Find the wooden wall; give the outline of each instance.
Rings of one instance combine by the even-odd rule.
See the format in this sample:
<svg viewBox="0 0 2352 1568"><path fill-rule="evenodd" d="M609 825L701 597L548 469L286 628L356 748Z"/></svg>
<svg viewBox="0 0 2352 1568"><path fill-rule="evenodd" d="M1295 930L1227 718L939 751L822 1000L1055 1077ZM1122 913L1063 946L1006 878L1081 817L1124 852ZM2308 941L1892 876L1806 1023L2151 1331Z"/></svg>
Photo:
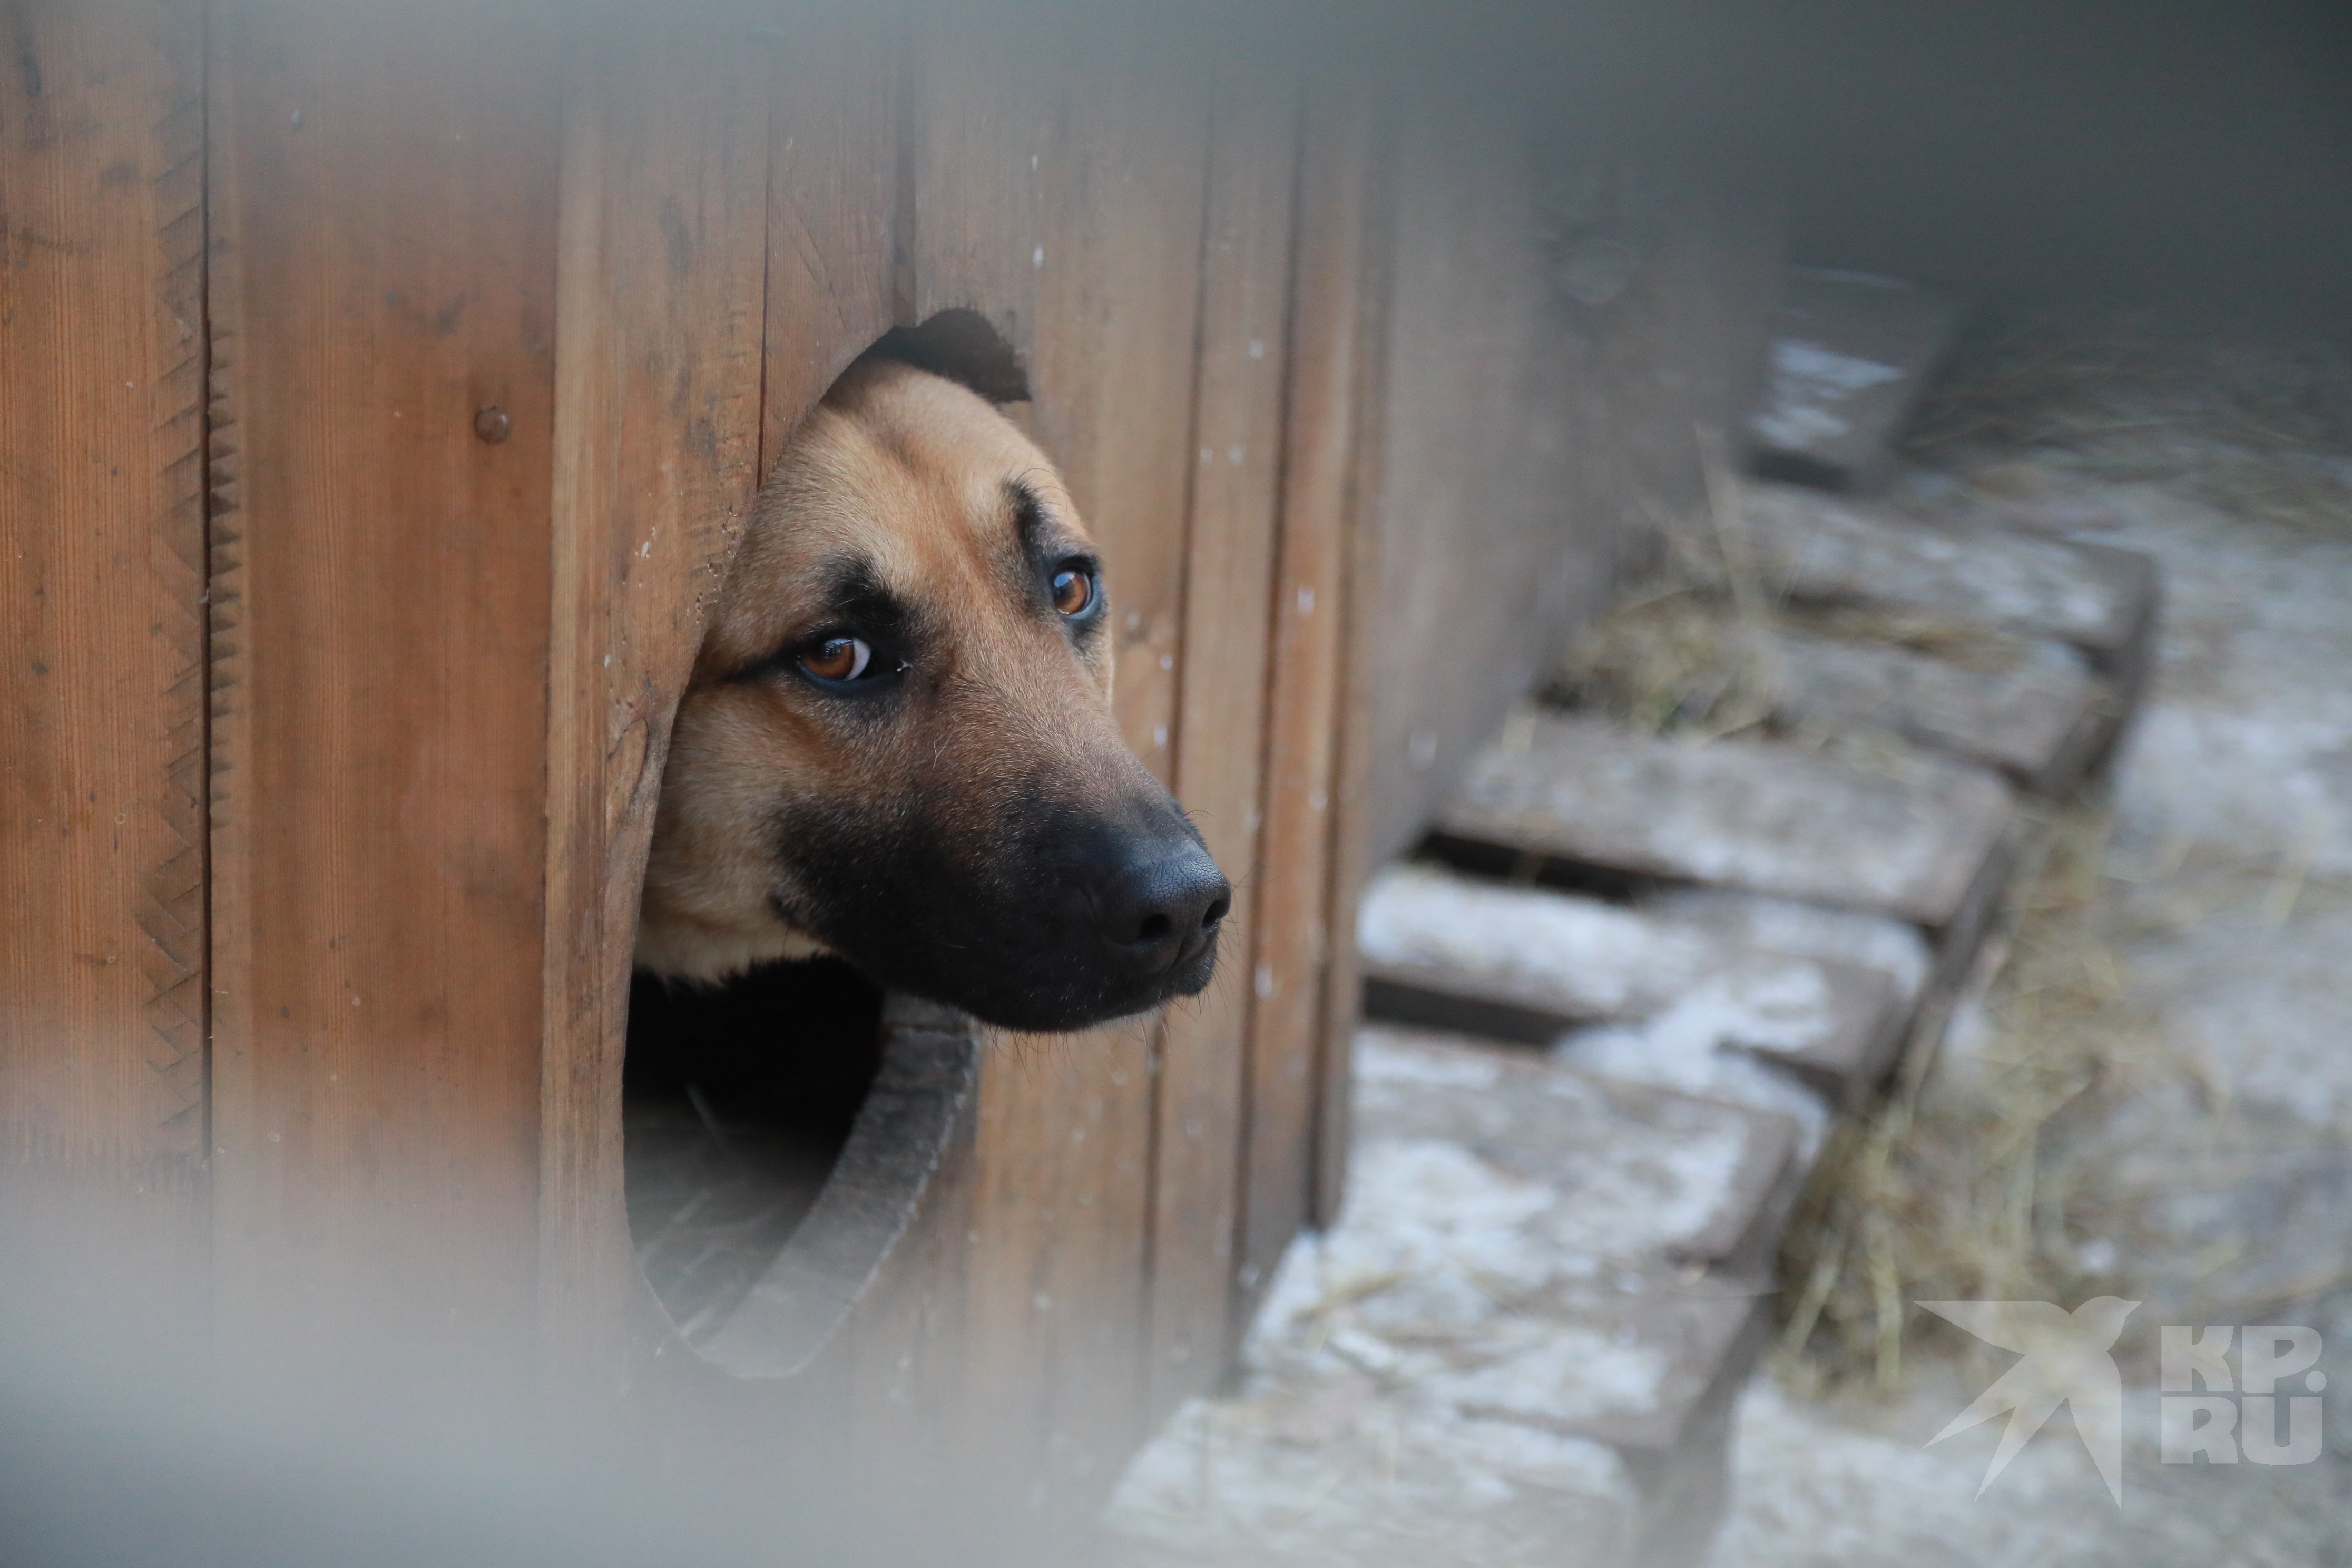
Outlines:
<svg viewBox="0 0 2352 1568"><path fill-rule="evenodd" d="M1389 306L1382 329L1387 368L1374 524L1382 569L1375 615L1385 633L1362 667L1379 694L1364 771L1371 793L1363 840L1381 856L1408 846L1469 753L1491 736L1508 705L1534 689L1583 624L1643 562L1662 522L1706 504L1701 445L1731 430L1760 377L1784 258L1783 215L1772 192L1538 141L1510 107L1421 96L1400 110Z"/></svg>
<svg viewBox="0 0 2352 1568"><path fill-rule="evenodd" d="M53 1333L73 1325L148 1331L135 1342L170 1359L192 1354L201 1327L206 1094L205 321L201 28L191 8L169 3L54 4L12 6L8 63L0 72L0 1245L14 1289L1 1307L29 1315L21 1332Z"/></svg>
<svg viewBox="0 0 2352 1568"><path fill-rule="evenodd" d="M1335 1192L1339 1121L1318 1113L1344 1070L1350 815L1360 811L1365 553L1384 162L1369 106L1289 57L1101 9L1049 19L933 0L859 12L742 3L667 13L283 0L17 0L13 64L0 73L0 895L21 922L0 947L0 1236L116 1237L121 1269L84 1283L151 1314L168 1274L188 1355L293 1388L356 1376L693 1415L714 1397L633 1272L622 1210L619 1079L635 909L672 710L759 478L814 398L877 335L950 308L979 310L1024 359L1034 401L1014 410L1061 465L1108 559L1118 624L1118 715L1132 746L1190 805L1240 895L1217 984L1155 1025L987 1043L976 1103L912 1233L821 1364L745 1409L819 1409L835 1450L1019 1473L1025 1508L1081 1512L1157 1415L1222 1374L1243 1313L1291 1232ZM61 1181L107 1195L104 1226L40 1195Z"/></svg>

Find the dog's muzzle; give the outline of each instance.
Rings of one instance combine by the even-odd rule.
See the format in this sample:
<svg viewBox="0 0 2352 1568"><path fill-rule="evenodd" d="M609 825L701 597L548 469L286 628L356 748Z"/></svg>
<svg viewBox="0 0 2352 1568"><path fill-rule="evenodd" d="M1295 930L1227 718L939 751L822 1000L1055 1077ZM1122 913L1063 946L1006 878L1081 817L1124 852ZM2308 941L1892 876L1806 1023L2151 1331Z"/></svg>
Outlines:
<svg viewBox="0 0 2352 1568"><path fill-rule="evenodd" d="M1208 955L1233 900L1231 886L1202 846L1187 834L1139 842L1125 837L1112 840L1097 874L1097 932L1118 970L1140 981L1165 975L1181 982L1183 971Z"/></svg>

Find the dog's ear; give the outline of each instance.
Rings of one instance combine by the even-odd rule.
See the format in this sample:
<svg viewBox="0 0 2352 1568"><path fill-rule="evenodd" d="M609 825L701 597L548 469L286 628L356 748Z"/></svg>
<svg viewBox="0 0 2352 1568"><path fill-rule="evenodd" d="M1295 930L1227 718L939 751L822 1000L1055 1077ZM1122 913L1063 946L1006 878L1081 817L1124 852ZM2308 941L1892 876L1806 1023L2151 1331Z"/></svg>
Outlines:
<svg viewBox="0 0 2352 1568"><path fill-rule="evenodd" d="M1013 347L981 313L967 308L942 310L917 326L893 328L861 357L899 362L956 382L994 405L1032 400L1024 365Z"/></svg>

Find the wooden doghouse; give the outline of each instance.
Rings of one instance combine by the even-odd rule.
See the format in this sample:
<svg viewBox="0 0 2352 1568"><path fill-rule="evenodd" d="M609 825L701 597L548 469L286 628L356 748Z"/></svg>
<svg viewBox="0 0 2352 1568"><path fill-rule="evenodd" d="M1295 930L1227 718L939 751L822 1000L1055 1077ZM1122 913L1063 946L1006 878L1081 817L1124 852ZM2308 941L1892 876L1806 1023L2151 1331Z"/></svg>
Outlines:
<svg viewBox="0 0 2352 1568"><path fill-rule="evenodd" d="M1121 13L706 5L636 20L605 10L287 0L22 0L0 73L0 1143L9 1264L62 1284L75 1322L137 1319L147 1350L306 1379L357 1363L626 1403L676 1377L741 1382L775 1410L820 1406L841 1450L891 1455L965 1433L1076 1497L1098 1488L1152 1416L1220 1375L1238 1316L1297 1227L1336 1192L1354 877L1350 590L1368 572L1351 520L1370 458L1381 158L1371 113L1274 48L1223 47ZM860 352L942 315L1016 356L1031 398L1012 407L1062 467L1112 566L1120 721L1135 750L1180 794L1242 893L1218 985L1161 1022L1069 1038L976 1039L964 1021L893 1004L879 1086L772 1282L771 1321L689 1351L635 1270L624 1207L622 1078L633 925L670 717L756 484L801 416Z"/></svg>

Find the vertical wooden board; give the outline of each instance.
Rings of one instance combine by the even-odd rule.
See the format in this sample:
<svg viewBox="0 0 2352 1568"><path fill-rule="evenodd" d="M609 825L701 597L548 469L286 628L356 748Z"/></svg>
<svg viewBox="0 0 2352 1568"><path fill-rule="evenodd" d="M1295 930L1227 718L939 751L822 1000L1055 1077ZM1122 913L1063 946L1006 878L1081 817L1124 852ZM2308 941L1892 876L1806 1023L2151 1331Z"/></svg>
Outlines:
<svg viewBox="0 0 2352 1568"><path fill-rule="evenodd" d="M846 1409L848 1468L864 1481L859 1499L885 1510L891 1505L882 1493L898 1490L910 1476L932 1483L953 1480L971 1470L959 1446L969 1436L963 1414L971 1378L966 1362L968 1307L966 1285L977 1237L972 1208L976 1107L967 1103L912 1222L854 1312L841 1348L852 1363L852 1394Z"/></svg>
<svg viewBox="0 0 2352 1568"><path fill-rule="evenodd" d="M320 1367L511 1379L529 1366L537 1210L558 114L557 48L546 12L224 0L211 11L209 209L213 252L215 1150L216 1302L226 1346L295 1373Z"/></svg>
<svg viewBox="0 0 2352 1568"><path fill-rule="evenodd" d="M898 7L884 5L854 11L814 4L791 5L761 30L775 58L771 110L764 411L759 472L769 472L794 425L848 363L893 325L902 45Z"/></svg>
<svg viewBox="0 0 2352 1568"><path fill-rule="evenodd" d="M183 1312L168 1290L194 1288L203 1237L197 1200L205 1132L204 671L202 61L200 18L192 7L150 0L27 0L11 9L7 65L0 72L0 900L10 927L0 945L0 1194L5 1194L5 1296L45 1279L73 1297L76 1317L114 1309L133 1312L143 1337ZM118 1247L104 1287L78 1271L97 1262L91 1243Z"/></svg>
<svg viewBox="0 0 2352 1568"><path fill-rule="evenodd" d="M686 17L602 18L576 32L565 92L558 289L548 815L550 840L541 1180L541 1325L559 1375L572 1377L618 1354L650 1352L659 1321L631 1264L623 1203L622 1066L637 906L671 723L757 486L767 301L778 297L803 325L852 309L767 280L772 42L745 12L723 7Z"/></svg>
<svg viewBox="0 0 2352 1568"><path fill-rule="evenodd" d="M972 309L988 320L1026 363L1031 358L1036 320L1038 275L1046 260L1043 192L1048 158L1059 167L1068 152L1068 72L1053 70L1054 34L1040 19L980 0L912 0L907 23L908 57L901 118L908 141L897 244L906 258L905 316L917 322L946 309Z"/></svg>
<svg viewBox="0 0 2352 1568"><path fill-rule="evenodd" d="M1129 741L1165 778L1171 771L1184 511L1191 463L1191 396L1207 131L1206 72L1176 64L1143 28L1076 17L1032 36L996 12L981 44L917 19L913 250L919 313L961 305L988 315L1028 358L1032 431L1063 471L1107 558L1118 647L1118 710ZM974 1382L969 1418L985 1427L991 1460L1017 1473L1013 1485L1048 1517L1087 1510L1138 1438L1152 1127L1153 1030L1130 1025L1076 1037L999 1038L983 1070L975 1163L968 1361Z"/></svg>
<svg viewBox="0 0 2352 1568"><path fill-rule="evenodd" d="M1115 711L1129 745L1164 782L1171 783L1192 451L1199 282L1207 171L1210 78L1201 51L1138 13L1121 12L1058 40L1073 56L1068 144L1043 168L1045 222L1032 370L1036 437L1062 468L1106 560L1116 654ZM1107 1486L1144 1428L1149 1297L1160 1038L1133 1026L1099 1032L1070 1057L1065 1106L1086 1120L1071 1127L1105 1144L1092 1158L1104 1186L1081 1247L1065 1247L1058 1289L1097 1304L1083 1317L1064 1321L1053 1344L1057 1398L1049 1440L1055 1479L1082 1503ZM1049 1138L1069 1117L1035 1127ZM1081 1188L1097 1178L1074 1172Z"/></svg>
<svg viewBox="0 0 2352 1568"><path fill-rule="evenodd" d="M1177 693L1192 458L1200 274L1207 177L1211 73L1199 46L1138 11L1117 11L1056 40L1071 60L1068 144L1043 167L1045 223L1032 371L1036 437L1062 468L1106 560L1116 652L1115 711L1129 744L1164 782L1173 784ZM1060 1392L1054 1446L1057 1474L1082 1498L1108 1484L1141 1431L1150 1248L1161 1038L1132 1025L1097 1032L1090 1047L1068 1044L1067 1108L1105 1147L1092 1157L1105 1185L1083 1248L1066 1248L1062 1289L1101 1303L1098 1310L1059 1330L1054 1348ZM1050 1138L1058 1121L1036 1126Z"/></svg>
<svg viewBox="0 0 2352 1568"><path fill-rule="evenodd" d="M1210 95L1208 64L1197 44L1139 15L1120 13L1096 31L1056 40L1063 50L1084 51L1069 74L1068 140L1041 165L1044 219L1031 383L1035 394L1033 434L1060 467L1106 560L1116 652L1115 710L1129 743L1163 782L1173 784L1173 742L1188 503L1194 442L1191 439Z"/></svg>
<svg viewBox="0 0 2352 1568"><path fill-rule="evenodd" d="M1140 1360L1149 1181L1152 1026L1139 1022L1076 1035L990 1035L979 1097L965 1297L963 1444L976 1496L992 1491L1039 1519L1066 1521L1090 1512L1142 1434L1136 1373Z"/></svg>
<svg viewBox="0 0 2352 1568"><path fill-rule="evenodd" d="M1175 788L1237 892L1221 940L1220 969L1207 994L1171 1009L1164 1034L1157 1114L1147 1405L1154 1418L1222 1375L1234 1264L1254 934L1273 571L1276 552L1297 149L1297 102L1287 73L1244 59L1221 62L1215 100L1202 266L1192 490L1184 571Z"/></svg>
<svg viewBox="0 0 2352 1568"><path fill-rule="evenodd" d="M0 1149L11 1163L37 1159L140 1174L202 1157L202 581L200 68L194 19L167 5L23 5L0 87L0 899L15 915L0 956Z"/></svg>
<svg viewBox="0 0 2352 1568"><path fill-rule="evenodd" d="M1103 520L1160 513L1160 525L1181 535L1193 281L1141 249L1155 243L1197 258L1204 102L1190 144L1189 202L1167 210L1168 173L1187 150L1141 144L1106 72L1133 64L1037 16L950 3L917 5L910 23L908 187L900 216L913 316L961 307L986 316L1024 358L1036 402L1025 415L1107 548L1115 611L1166 575L1147 565L1131 574L1120 544L1150 535ZM1151 1031L1131 1026L1073 1037L996 1036L988 1045L981 1083L968 1214L961 1443L970 1477L1016 1510L1069 1517L1109 1482L1139 1429L1135 1374L1142 1321L1150 1136ZM1151 354L1145 363L1108 367L1106 339L1115 321ZM1106 440L1105 399L1118 418L1148 421ZM1132 313L1165 310L1172 296L1176 313L1130 323ZM1139 378L1134 391L1111 385L1128 369ZM1111 275L1121 261L1139 265L1133 279Z"/></svg>
<svg viewBox="0 0 2352 1568"><path fill-rule="evenodd" d="M1362 365L1361 313L1370 157L1366 112L1359 103L1327 87L1310 92L1301 160L1282 508L1282 539L1276 582L1265 808L1258 893L1242 1253L1238 1281L1245 1298L1265 1285L1291 1237L1310 1215L1326 969L1335 942L1329 927L1338 752L1334 742L1345 685L1345 608L1351 498L1356 475L1357 405Z"/></svg>
<svg viewBox="0 0 2352 1568"><path fill-rule="evenodd" d="M1357 941L1357 911L1372 861L1378 648L1386 630L1379 611L1382 569L1380 547L1387 356L1390 254L1393 240L1391 153L1385 126L1368 108L1368 92L1342 108L1349 141L1355 244L1351 433L1348 489L1344 500L1342 671L1333 741L1337 803L1326 916L1328 942L1319 1026L1309 1224L1327 1228L1338 1221L1342 1203L1352 1129L1352 1049L1362 1005Z"/></svg>

